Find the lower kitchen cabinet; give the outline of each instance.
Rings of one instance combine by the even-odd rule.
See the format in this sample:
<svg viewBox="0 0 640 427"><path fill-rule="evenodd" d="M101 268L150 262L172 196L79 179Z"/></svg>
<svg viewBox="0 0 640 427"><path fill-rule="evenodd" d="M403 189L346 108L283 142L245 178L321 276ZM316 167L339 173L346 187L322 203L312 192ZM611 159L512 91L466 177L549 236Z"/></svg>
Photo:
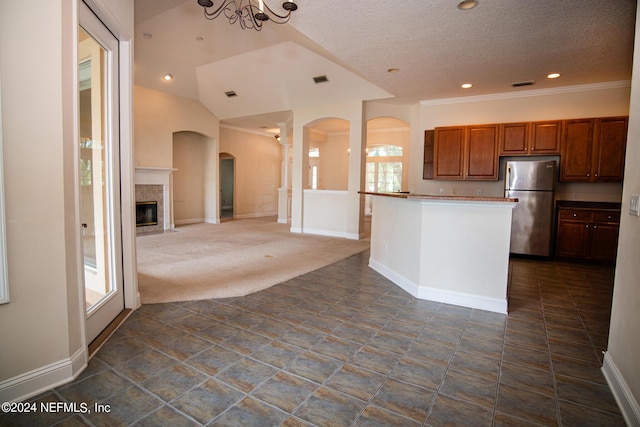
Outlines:
<svg viewBox="0 0 640 427"><path fill-rule="evenodd" d="M555 256L589 260L608 261L613 262L616 258L619 228L620 211L615 209L559 208L558 213Z"/></svg>

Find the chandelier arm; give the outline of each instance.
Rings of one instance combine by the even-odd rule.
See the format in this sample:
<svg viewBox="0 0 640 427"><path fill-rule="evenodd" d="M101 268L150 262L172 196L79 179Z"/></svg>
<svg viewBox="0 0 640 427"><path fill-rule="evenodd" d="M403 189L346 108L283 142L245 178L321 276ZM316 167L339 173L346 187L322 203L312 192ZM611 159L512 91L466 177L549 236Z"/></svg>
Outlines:
<svg viewBox="0 0 640 427"><path fill-rule="evenodd" d="M229 7L230 3L234 3L234 1L232 0L225 0L220 4L221 5L212 12L208 11L209 7L207 7L203 6L204 14L204 15L207 20L212 20L216 18L224 11Z"/></svg>
<svg viewBox="0 0 640 427"><path fill-rule="evenodd" d="M281 15L269 7L265 0L263 3L264 7L272 14L274 15L282 21L273 21L279 24L281 24L285 23L290 19L292 10L288 10L286 14L282 15Z"/></svg>

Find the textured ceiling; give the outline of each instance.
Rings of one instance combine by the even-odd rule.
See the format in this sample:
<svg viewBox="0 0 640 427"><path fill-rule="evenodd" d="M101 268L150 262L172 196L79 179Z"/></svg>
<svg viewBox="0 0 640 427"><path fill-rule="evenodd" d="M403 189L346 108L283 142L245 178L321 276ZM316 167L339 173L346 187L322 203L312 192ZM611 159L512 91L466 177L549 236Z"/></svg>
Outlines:
<svg viewBox="0 0 640 427"><path fill-rule="evenodd" d="M296 0L299 7L287 25L267 23L261 32L242 30L221 17L213 21L206 21L196 0L135 0L136 22L135 57L135 84L202 101L218 117L234 125L259 128L275 126L275 120L286 121L290 110L321 102L340 102L346 99L383 99L387 102L410 103L427 100L626 80L631 77L636 0L481 0L475 9L463 11L456 8L457 0L408 0L403 2L379 0ZM312 76L327 75L329 83L313 85ZM534 80L534 86L512 88L511 83ZM562 73L560 79L550 80L544 76L555 71ZM169 84L160 78L166 73L174 74L174 79ZM225 98L223 91L235 90L239 97ZM464 81L474 86L467 90L459 88ZM275 7L281 0L264 0ZM399 68L397 73L387 73L388 68Z"/></svg>

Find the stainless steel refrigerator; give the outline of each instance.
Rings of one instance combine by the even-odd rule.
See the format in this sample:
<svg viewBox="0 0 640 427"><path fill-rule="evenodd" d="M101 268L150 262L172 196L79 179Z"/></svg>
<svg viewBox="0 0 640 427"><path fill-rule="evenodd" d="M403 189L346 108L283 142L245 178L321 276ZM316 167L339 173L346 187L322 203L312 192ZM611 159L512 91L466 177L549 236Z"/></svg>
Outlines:
<svg viewBox="0 0 640 427"><path fill-rule="evenodd" d="M505 198L518 198L518 202L513 211L510 247L510 252L516 254L543 256L549 256L551 252L551 242L553 217L554 189L556 178L556 161L510 161L506 163L505 186Z"/></svg>

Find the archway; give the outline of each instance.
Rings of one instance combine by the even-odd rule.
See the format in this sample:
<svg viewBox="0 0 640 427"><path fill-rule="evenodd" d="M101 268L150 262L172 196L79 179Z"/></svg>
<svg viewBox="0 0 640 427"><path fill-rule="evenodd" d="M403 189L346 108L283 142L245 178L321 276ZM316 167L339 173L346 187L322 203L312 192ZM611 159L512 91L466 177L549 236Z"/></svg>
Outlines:
<svg viewBox="0 0 640 427"><path fill-rule="evenodd" d="M410 127L407 122L393 117L380 117L367 121L366 144L366 167L364 187L366 191L377 192L406 192L408 188L408 158L410 146ZM371 196L366 196L364 204L365 226L365 232L369 232L372 212L372 203Z"/></svg>

